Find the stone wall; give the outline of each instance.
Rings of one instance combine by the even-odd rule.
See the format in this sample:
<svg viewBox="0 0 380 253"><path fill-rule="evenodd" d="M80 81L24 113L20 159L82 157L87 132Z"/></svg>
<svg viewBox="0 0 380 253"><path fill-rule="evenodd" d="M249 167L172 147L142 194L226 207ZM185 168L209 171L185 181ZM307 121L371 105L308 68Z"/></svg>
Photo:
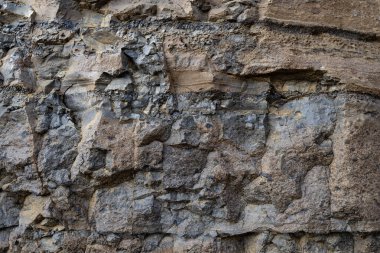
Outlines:
<svg viewBox="0 0 380 253"><path fill-rule="evenodd" d="M357 1L349 0L235 0L0 0L0 252L171 253L380 253L380 2L376 0Z"/></svg>

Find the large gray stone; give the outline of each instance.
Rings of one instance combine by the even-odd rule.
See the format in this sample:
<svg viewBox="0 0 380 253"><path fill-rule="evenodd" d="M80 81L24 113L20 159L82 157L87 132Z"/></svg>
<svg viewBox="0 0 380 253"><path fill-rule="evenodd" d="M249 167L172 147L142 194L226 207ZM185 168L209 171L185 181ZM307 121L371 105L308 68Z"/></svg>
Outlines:
<svg viewBox="0 0 380 253"><path fill-rule="evenodd" d="M198 149L190 148L181 148L168 146L164 148L164 159L163 164L164 176L163 181L164 187L168 189L187 188L191 188L197 180L197 174L201 172L205 165L206 164L207 154L206 152Z"/></svg>
<svg viewBox="0 0 380 253"><path fill-rule="evenodd" d="M34 150L34 140L31 127L29 122L29 118L25 109L20 109L13 111L7 112L7 107L1 107L0 118L0 136L1 140L0 149L0 156L2 163L6 166L11 166L25 165L31 163Z"/></svg>
<svg viewBox="0 0 380 253"><path fill-rule="evenodd" d="M94 193L90 207L90 214L95 224L95 229L99 232L109 232L122 233L126 232L131 233L150 233L159 232L160 228L160 223L158 217L160 213L160 208L153 195L136 199L135 197L136 193L132 183L128 182L112 188L98 190Z"/></svg>
<svg viewBox="0 0 380 253"><path fill-rule="evenodd" d="M6 192L1 192L0 195L0 227L1 229L10 227L17 226L19 221L19 215L21 207L21 200L17 199L17 197L13 195L5 193Z"/></svg>

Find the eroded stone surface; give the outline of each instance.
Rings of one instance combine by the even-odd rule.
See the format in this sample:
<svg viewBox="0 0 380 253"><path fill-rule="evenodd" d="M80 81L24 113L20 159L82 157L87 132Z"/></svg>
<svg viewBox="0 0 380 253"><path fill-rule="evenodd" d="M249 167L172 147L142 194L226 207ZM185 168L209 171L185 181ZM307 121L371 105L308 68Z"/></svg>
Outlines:
<svg viewBox="0 0 380 253"><path fill-rule="evenodd" d="M372 253L380 250L380 189L378 133L380 104L379 95L380 51L378 35L377 1L204 1L64 0L19 1L7 0L0 4L0 252L187 252L270 253L327 252Z"/></svg>
<svg viewBox="0 0 380 253"><path fill-rule="evenodd" d="M340 120L338 121L336 134L333 135L334 144L334 160L331 167L331 178L330 182L331 198L331 210L333 215L338 221L345 217L350 216L351 218L347 226L357 227L358 231L368 226L378 228L379 215L377 211L379 200L379 192L372 191L373 187L377 187L380 175L378 168L378 156L374 156L370 150L377 145L378 132L377 128L378 122L378 102L361 96L355 97L349 95L339 97L341 109L339 115Z"/></svg>
<svg viewBox="0 0 380 253"><path fill-rule="evenodd" d="M379 24L378 11L380 7L379 2L375 0L369 1L357 1L353 2L348 0L338 1L303 1L299 0L287 1L275 0L268 3L267 9L264 17L273 20L287 23L307 26L312 25L323 27L329 27L348 30L358 32L379 34Z"/></svg>

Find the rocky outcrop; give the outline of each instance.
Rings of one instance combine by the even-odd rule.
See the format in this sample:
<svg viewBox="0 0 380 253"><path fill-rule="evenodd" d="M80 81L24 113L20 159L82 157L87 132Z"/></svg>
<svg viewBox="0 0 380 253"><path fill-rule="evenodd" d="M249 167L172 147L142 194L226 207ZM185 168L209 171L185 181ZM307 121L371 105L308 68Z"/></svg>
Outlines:
<svg viewBox="0 0 380 253"><path fill-rule="evenodd" d="M380 75L379 4L378 0L356 1L276 1L253 0L248 1L66 0L0 0L0 252L96 252L135 253L139 252L318 253L322 252L373 253L380 251L380 131Z"/></svg>

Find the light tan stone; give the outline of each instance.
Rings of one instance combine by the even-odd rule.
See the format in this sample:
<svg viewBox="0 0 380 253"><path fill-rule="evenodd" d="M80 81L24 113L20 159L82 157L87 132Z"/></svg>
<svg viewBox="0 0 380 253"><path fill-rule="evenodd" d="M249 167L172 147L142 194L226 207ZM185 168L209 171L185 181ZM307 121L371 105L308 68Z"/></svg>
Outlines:
<svg viewBox="0 0 380 253"><path fill-rule="evenodd" d="M58 0L22 0L22 2L29 5L35 10L37 15L36 18L37 21L41 21L43 20L50 21L54 20L57 16L60 6L60 1Z"/></svg>
<svg viewBox="0 0 380 253"><path fill-rule="evenodd" d="M20 216L19 221L20 225L25 226L27 226L31 224L38 218L42 218L44 214L44 210L48 207L46 206L49 202L49 197L43 197L32 195L30 195L25 199L23 207L20 212Z"/></svg>
<svg viewBox="0 0 380 253"><path fill-rule="evenodd" d="M379 130L378 132L379 120L378 112L380 108L378 101L362 97L355 98L349 95L339 97L341 108L334 136L333 135L334 147L334 160L331 166L331 177L330 181L331 201L331 209L333 217L343 220L353 220L347 222L351 229L360 231L366 228L366 223L373 224L371 230L376 230L380 229L378 221L380 220L380 208L378 204L380 201L380 173L378 165L380 161L378 153L380 149L378 146Z"/></svg>
<svg viewBox="0 0 380 253"><path fill-rule="evenodd" d="M380 21L379 17L380 5L379 1L375 0L357 1L346 0L332 1L327 0L317 1L289 0L291 1L273 0L268 2L266 12L263 18L274 21L290 24L305 26L312 26L327 27L363 33L374 34L380 35Z"/></svg>
<svg viewBox="0 0 380 253"><path fill-rule="evenodd" d="M33 22L35 17L35 11L28 5L24 4L20 4L16 2L12 1L7 1L1 0L0 3L0 22L6 23L10 23L16 21L26 21Z"/></svg>
<svg viewBox="0 0 380 253"><path fill-rule="evenodd" d="M190 1L175 0L171 1L166 0L162 1L154 0L146 0L142 1L136 0L113 0L101 8L101 12L108 14L112 14L116 17L121 20L127 20L142 17L148 16L163 15L167 14L176 16L181 17L190 17L193 13L192 7Z"/></svg>

